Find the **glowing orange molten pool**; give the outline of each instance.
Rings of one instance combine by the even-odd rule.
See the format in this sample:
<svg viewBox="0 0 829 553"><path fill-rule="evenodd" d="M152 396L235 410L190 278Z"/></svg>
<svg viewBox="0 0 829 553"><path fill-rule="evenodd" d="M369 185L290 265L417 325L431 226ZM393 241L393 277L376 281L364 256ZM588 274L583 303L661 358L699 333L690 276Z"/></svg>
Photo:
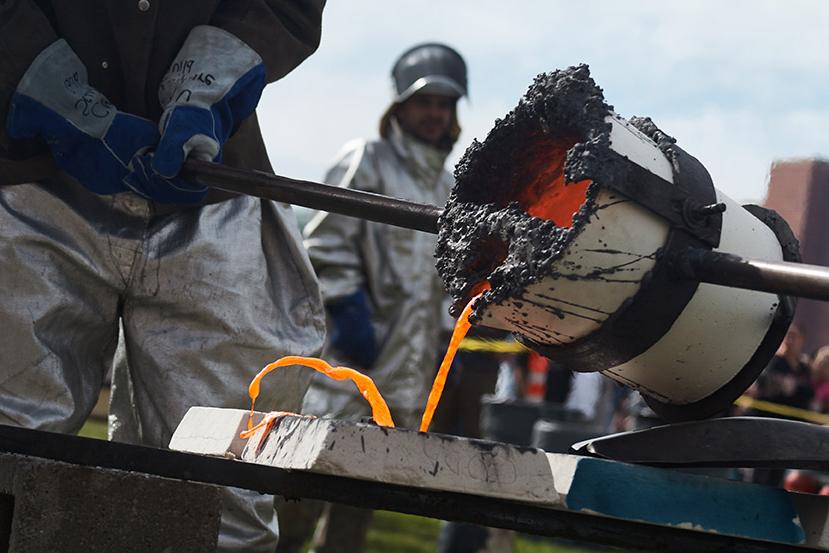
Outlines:
<svg viewBox="0 0 829 553"><path fill-rule="evenodd" d="M529 182L520 189L517 200L520 205L532 216L552 221L559 227L570 227L573 223L573 216L585 201L587 189L592 181L584 180L565 184L564 167L568 150L576 143L576 139L565 138L553 139L549 138L534 143L525 154L526 160L523 165L523 169L517 178L517 182Z"/></svg>

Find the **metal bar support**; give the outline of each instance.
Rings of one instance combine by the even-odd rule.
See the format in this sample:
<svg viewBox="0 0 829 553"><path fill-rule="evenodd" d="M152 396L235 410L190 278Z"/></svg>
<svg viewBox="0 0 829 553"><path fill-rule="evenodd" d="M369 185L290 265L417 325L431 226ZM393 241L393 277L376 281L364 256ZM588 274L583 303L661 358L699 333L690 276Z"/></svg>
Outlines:
<svg viewBox="0 0 829 553"><path fill-rule="evenodd" d="M774 262L752 259L746 259L732 254L694 249L689 249L686 256L675 265L680 277L718 285L774 293L824 301L829 301L829 268L821 266L789 262Z"/></svg>

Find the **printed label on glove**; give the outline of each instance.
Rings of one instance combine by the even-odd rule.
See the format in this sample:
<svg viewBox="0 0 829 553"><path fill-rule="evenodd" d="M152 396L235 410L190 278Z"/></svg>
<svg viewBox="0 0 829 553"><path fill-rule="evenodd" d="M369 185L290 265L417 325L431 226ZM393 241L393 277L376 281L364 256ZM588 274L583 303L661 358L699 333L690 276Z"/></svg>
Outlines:
<svg viewBox="0 0 829 553"><path fill-rule="evenodd" d="M88 135L99 138L105 135L117 111L106 97L88 84L86 68L64 39L57 41L41 52L24 75L17 88L16 92L31 98L69 121Z"/></svg>
<svg viewBox="0 0 829 553"><path fill-rule="evenodd" d="M192 88L185 84L189 81L195 81L195 84L209 87L216 82L216 77L212 74L204 71L192 72L196 63L196 59L187 59L175 62L161 84L160 93L162 104L171 103L189 103L192 96Z"/></svg>
<svg viewBox="0 0 829 553"><path fill-rule="evenodd" d="M109 117L114 113L115 109L108 99L99 92L81 81L79 74L76 72L70 77L64 80L64 85L70 94L79 98L74 105L75 110L79 111L78 115L82 117L91 117L103 119Z"/></svg>
<svg viewBox="0 0 829 553"><path fill-rule="evenodd" d="M194 104L204 107L211 106L223 97L239 79L254 67L262 63L261 57L235 36L218 28L209 26L199 26L192 31L179 54L162 80L159 90L159 99L162 106L166 108L173 104Z"/></svg>

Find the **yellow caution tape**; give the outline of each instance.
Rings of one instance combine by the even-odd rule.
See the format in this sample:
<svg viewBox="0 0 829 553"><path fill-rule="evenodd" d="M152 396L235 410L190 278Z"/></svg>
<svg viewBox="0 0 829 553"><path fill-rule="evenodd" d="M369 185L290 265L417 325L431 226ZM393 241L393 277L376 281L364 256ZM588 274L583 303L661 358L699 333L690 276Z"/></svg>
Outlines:
<svg viewBox="0 0 829 553"><path fill-rule="evenodd" d="M498 340L479 338L465 338L461 343L459 349L464 351L498 353L523 353L530 350L518 342L510 341Z"/></svg>
<svg viewBox="0 0 829 553"><path fill-rule="evenodd" d="M829 415L813 411L756 399L746 396L740 396L734 403L739 406L758 410L770 413L799 419L823 425L829 425Z"/></svg>

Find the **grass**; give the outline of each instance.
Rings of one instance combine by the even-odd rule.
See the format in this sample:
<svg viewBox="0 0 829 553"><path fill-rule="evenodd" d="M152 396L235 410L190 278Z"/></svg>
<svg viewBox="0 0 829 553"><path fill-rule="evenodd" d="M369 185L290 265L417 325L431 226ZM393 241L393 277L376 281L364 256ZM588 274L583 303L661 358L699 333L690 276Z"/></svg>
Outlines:
<svg viewBox="0 0 829 553"><path fill-rule="evenodd" d="M439 527L439 521L426 518L378 510L373 518L367 539L366 548L366 553L392 552L397 553L434 553Z"/></svg>
<svg viewBox="0 0 829 553"><path fill-rule="evenodd" d="M78 433L79 436L107 440L107 422L102 420L93 419L89 419Z"/></svg>
<svg viewBox="0 0 829 553"><path fill-rule="evenodd" d="M376 511L368 535L365 553L434 553L439 529L440 521L433 519L384 511ZM551 543L547 540L541 540L518 535L516 539L514 553L586 553L594 550L583 549Z"/></svg>
<svg viewBox="0 0 829 553"><path fill-rule="evenodd" d="M434 553L439 529L440 521L433 519L385 511L376 511L369 531L365 553ZM595 549L582 549L574 547L554 544L546 540L538 540L522 536L516 536L514 553L584 553ZM107 421L90 419L77 435L106 440L107 432Z"/></svg>

